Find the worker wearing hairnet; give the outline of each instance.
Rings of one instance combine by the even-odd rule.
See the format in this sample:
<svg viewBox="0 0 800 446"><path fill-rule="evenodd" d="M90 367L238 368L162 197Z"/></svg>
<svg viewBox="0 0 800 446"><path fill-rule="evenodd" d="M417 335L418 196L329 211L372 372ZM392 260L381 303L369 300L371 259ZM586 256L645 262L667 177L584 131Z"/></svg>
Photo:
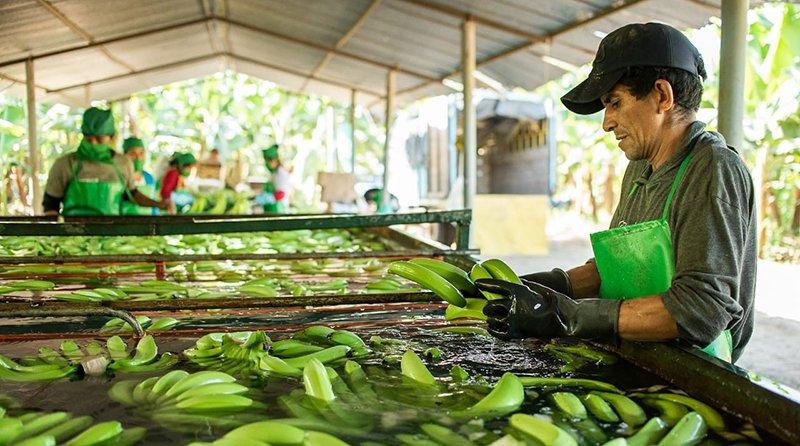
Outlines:
<svg viewBox="0 0 800 446"><path fill-rule="evenodd" d="M138 190L149 198L155 198L156 194L155 180L151 173L144 170L145 154L145 149L143 141L139 138L133 137L128 137L123 142L123 153L131 160L134 171L134 181ZM140 206L129 201L124 201L122 207L122 215L158 215L158 209L153 207L148 207Z"/></svg>
<svg viewBox="0 0 800 446"><path fill-rule="evenodd" d="M262 151L267 168L271 174L271 178L264 186L263 192L256 198L256 202L264 207L265 213L285 213L289 207L291 187L290 180L290 173L286 167L281 163L278 151L279 147L276 143Z"/></svg>

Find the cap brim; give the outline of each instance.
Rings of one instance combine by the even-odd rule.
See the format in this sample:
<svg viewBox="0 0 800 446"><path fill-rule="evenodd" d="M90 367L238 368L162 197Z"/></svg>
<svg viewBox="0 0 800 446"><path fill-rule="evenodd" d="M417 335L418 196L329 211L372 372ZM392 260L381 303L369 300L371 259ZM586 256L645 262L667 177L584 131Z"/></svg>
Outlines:
<svg viewBox="0 0 800 446"><path fill-rule="evenodd" d="M561 101L567 109L577 114L588 115L601 111L604 107L600 99L602 95L610 91L622 77L624 70L619 70L609 73L598 74L593 71L588 78L561 97Z"/></svg>

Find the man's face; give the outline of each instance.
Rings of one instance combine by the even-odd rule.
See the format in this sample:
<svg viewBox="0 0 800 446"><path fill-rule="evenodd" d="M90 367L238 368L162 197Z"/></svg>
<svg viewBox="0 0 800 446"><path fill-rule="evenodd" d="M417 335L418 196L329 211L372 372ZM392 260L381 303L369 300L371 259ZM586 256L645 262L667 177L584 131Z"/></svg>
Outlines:
<svg viewBox="0 0 800 446"><path fill-rule="evenodd" d="M140 147L135 147L130 149L124 154L127 156L132 160L138 159L144 161L145 157L145 153L144 148Z"/></svg>
<svg viewBox="0 0 800 446"><path fill-rule="evenodd" d="M655 153L660 136L664 115L658 113L658 102L656 94L650 94L642 99L638 99L630 93L628 87L618 84L609 92L600 97L604 107L603 129L607 132L613 132L620 148L630 161L648 159Z"/></svg>

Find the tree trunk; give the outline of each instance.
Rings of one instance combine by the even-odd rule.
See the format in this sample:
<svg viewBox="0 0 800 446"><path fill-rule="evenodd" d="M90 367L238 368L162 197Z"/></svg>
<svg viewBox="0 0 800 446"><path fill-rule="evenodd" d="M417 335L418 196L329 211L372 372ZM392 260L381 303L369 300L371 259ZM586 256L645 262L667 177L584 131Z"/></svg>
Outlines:
<svg viewBox="0 0 800 446"><path fill-rule="evenodd" d="M795 186L795 203L794 210L791 227L792 231L796 234L800 229L800 187Z"/></svg>
<svg viewBox="0 0 800 446"><path fill-rule="evenodd" d="M605 209L610 216L614 211L615 199L614 189L615 175L615 168L613 163L609 163L607 167L607 172L605 181L604 196L604 203Z"/></svg>
<svg viewBox="0 0 800 446"><path fill-rule="evenodd" d="M597 212L598 204L593 191L593 178L591 170L587 170L587 174L585 178L589 200L591 216L595 223L598 219Z"/></svg>

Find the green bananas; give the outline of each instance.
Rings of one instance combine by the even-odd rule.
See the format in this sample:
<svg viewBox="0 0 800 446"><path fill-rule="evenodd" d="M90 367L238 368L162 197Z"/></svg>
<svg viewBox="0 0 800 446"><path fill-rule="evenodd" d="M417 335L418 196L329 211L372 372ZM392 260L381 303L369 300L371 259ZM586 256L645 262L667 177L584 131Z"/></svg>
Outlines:
<svg viewBox="0 0 800 446"><path fill-rule="evenodd" d="M726 432L726 425L724 420L718 411L704 403L690 397L683 395L668 393L652 393L650 394L633 394L634 397L653 398L667 401L683 405L702 416L708 428L716 432Z"/></svg>
<svg viewBox="0 0 800 446"><path fill-rule="evenodd" d="M0 444L11 446L56 445L57 443L72 446L85 446L104 445L127 446L138 443L146 433L146 429L139 427L125 430L119 421L110 421L94 424L91 416L83 416L72 418L72 414L65 412L52 412L50 413L30 413L17 417L6 417L0 418Z"/></svg>
<svg viewBox="0 0 800 446"><path fill-rule="evenodd" d="M549 446L577 446L576 440L566 432L557 426L540 418L525 414L518 413L513 415L509 418L509 426L522 437L530 439L536 444L543 444Z"/></svg>
<svg viewBox="0 0 800 446"><path fill-rule="evenodd" d="M516 375L507 372L501 378L489 394L472 406L465 410L456 414L460 418L471 418L475 417L488 418L493 418L500 417L518 410L525 398L524 388L520 380Z"/></svg>
<svg viewBox="0 0 800 446"><path fill-rule="evenodd" d="M489 259L482 262L481 265L494 279L502 280L517 284L522 285L522 282L516 274L506 263L499 259Z"/></svg>
<svg viewBox="0 0 800 446"><path fill-rule="evenodd" d="M456 266L441 260L426 258L415 258L408 261L411 263L417 264L438 274L453 285L466 296L476 296L478 291L477 288L470 278L467 272Z"/></svg>
<svg viewBox="0 0 800 446"><path fill-rule="evenodd" d="M411 262L398 261L391 264L389 268L389 272L395 274L419 284L419 285L432 291L438 296L449 303L456 306L461 307L466 305L465 299L461 292L453 285L444 278L435 272L423 266Z"/></svg>
<svg viewBox="0 0 800 446"><path fill-rule="evenodd" d="M426 385L436 385L436 380L416 353L411 350L407 350L402 356L401 365L401 373L415 382Z"/></svg>

